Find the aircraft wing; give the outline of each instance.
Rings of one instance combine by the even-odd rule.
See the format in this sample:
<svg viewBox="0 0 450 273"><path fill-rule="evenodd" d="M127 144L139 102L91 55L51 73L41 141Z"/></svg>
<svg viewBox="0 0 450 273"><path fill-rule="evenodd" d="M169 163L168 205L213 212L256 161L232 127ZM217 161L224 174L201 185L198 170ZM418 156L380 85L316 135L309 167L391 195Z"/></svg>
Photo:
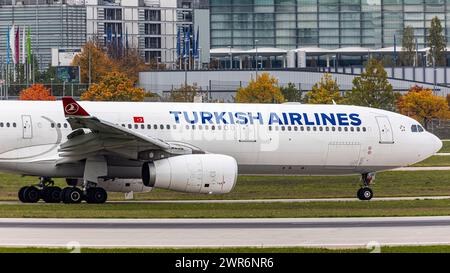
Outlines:
<svg viewBox="0 0 450 273"><path fill-rule="evenodd" d="M182 145L170 143L164 141L153 137L141 134L115 124L100 119L91 115L87 112L71 97L64 97L63 102L65 116L70 125L73 130L68 136L68 140L60 145L59 154L61 158L58 164L74 162L85 159L91 156L102 155L107 155L118 156L132 160L139 160L140 153L147 151L159 151L166 154L189 154L193 152L190 148Z"/></svg>

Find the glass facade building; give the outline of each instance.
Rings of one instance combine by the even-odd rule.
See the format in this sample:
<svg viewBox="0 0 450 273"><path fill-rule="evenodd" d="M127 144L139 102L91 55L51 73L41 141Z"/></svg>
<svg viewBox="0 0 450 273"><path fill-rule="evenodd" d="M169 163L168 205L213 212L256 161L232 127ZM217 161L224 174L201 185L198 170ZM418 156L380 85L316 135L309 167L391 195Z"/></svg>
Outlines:
<svg viewBox="0 0 450 273"><path fill-rule="evenodd" d="M450 33L447 28L450 24L450 0L444 0L210 0L211 28L211 48L231 48L249 49L254 48L256 43L258 47L272 47L286 49L293 49L305 47L318 47L330 49L349 47L379 48L393 46L395 41L397 45L401 45L401 38L404 27L409 26L413 27L419 48L426 47L426 35L432 18L436 16L440 19L447 37Z"/></svg>

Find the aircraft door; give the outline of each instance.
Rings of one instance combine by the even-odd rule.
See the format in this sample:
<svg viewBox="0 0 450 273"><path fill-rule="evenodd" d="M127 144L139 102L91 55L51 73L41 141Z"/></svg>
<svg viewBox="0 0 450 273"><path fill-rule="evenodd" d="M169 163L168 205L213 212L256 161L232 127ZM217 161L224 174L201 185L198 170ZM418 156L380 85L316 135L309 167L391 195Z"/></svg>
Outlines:
<svg viewBox="0 0 450 273"><path fill-rule="evenodd" d="M376 118L379 130L380 145L381 144L393 144L394 142L394 137L392 127L388 117L382 116L376 117Z"/></svg>
<svg viewBox="0 0 450 273"><path fill-rule="evenodd" d="M27 115L22 115L22 121L23 135L23 139L32 139L33 137L32 121L31 116Z"/></svg>
<svg viewBox="0 0 450 273"><path fill-rule="evenodd" d="M239 126L239 133L238 131L239 137L239 142L243 143L248 142L254 143L257 142L257 133L256 128L254 125L248 124L246 125Z"/></svg>

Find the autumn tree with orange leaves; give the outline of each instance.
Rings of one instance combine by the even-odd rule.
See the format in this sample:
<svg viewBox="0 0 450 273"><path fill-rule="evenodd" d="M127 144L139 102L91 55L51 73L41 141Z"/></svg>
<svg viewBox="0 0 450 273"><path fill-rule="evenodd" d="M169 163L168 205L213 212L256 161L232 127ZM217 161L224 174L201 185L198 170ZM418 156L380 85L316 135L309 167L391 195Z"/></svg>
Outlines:
<svg viewBox="0 0 450 273"><path fill-rule="evenodd" d="M45 101L54 101L57 99L53 96L51 96L50 90L44 87L44 85L40 84L34 84L28 88L21 91L19 97L20 100L27 100L38 101L36 100Z"/></svg>
<svg viewBox="0 0 450 273"><path fill-rule="evenodd" d="M397 108L400 113L411 117L422 123L427 130L429 122L433 119L445 119L450 117L450 114L448 104L445 98L438 96L434 95L432 90L416 85L411 87L408 93L400 97L397 102Z"/></svg>
<svg viewBox="0 0 450 273"><path fill-rule="evenodd" d="M133 83L124 73L116 72L111 72L102 78L99 83L91 85L87 91L81 95L81 100L98 101L143 101L144 99L145 92L142 88L138 88L134 87Z"/></svg>
<svg viewBox="0 0 450 273"><path fill-rule="evenodd" d="M248 86L239 88L237 92L236 98L236 102L241 103L281 103L286 101L282 93L281 89L278 85L278 80L270 75L269 73L264 73L251 80Z"/></svg>

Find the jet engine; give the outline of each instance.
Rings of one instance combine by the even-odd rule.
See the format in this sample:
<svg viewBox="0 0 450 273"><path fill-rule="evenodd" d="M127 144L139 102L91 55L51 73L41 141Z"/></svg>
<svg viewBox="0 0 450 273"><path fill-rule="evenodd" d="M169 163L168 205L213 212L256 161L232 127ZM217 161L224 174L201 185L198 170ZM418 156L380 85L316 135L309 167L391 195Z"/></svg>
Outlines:
<svg viewBox="0 0 450 273"><path fill-rule="evenodd" d="M165 189L188 193L221 194L229 193L234 188L237 178L238 169L236 160L230 156L214 154L192 154L173 157L152 162L144 163L142 170L142 181L145 186Z"/></svg>

